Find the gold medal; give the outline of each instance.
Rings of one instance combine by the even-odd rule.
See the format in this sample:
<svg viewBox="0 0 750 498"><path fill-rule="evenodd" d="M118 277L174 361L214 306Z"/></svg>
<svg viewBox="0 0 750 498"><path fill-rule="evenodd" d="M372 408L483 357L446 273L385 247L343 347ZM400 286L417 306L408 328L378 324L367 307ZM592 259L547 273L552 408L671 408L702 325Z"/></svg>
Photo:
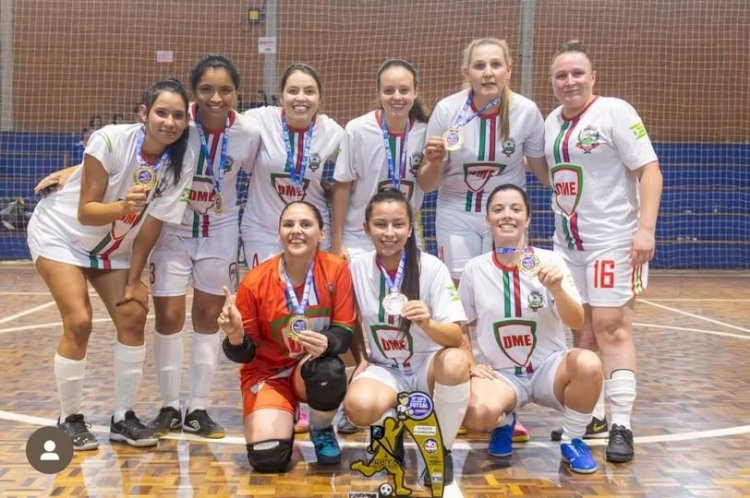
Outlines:
<svg viewBox="0 0 750 498"><path fill-rule="evenodd" d="M224 203L223 198L220 192L215 192L214 195L213 200L214 204L213 206L215 211L218 215L222 215L224 212Z"/></svg>
<svg viewBox="0 0 750 498"><path fill-rule="evenodd" d="M153 190L157 184L157 177L156 172L154 168L150 166L139 166L135 171L133 176L135 184L139 186L144 186L149 190Z"/></svg>
<svg viewBox="0 0 750 498"><path fill-rule="evenodd" d="M442 137L445 143L446 150L451 151L457 151L461 149L464 140L462 132L457 128L450 128L445 131Z"/></svg>
<svg viewBox="0 0 750 498"><path fill-rule="evenodd" d="M528 252L522 254L518 261L517 266L520 271L526 273L530 273L534 271L540 264L539 258L535 254Z"/></svg>
<svg viewBox="0 0 750 498"><path fill-rule="evenodd" d="M396 292L390 292L384 297L382 301L382 305L384 310L388 315L395 316L400 316L404 306L405 306L408 301L408 299L404 294Z"/></svg>
<svg viewBox="0 0 750 498"><path fill-rule="evenodd" d="M299 333L305 330L312 330L312 324L310 320L303 315L293 315L288 320L286 328L288 336L291 340L297 340Z"/></svg>

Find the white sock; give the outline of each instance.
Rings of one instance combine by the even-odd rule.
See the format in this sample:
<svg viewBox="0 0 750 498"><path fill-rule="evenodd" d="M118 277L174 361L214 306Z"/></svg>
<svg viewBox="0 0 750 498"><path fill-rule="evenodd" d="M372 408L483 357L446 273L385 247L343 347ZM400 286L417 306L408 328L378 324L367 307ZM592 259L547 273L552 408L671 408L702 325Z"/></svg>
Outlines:
<svg viewBox="0 0 750 498"><path fill-rule="evenodd" d="M328 411L321 411L314 409L310 406L309 411L310 430L319 429L324 429L331 426L333 419L337 413L337 409L332 410Z"/></svg>
<svg viewBox="0 0 750 498"><path fill-rule="evenodd" d="M583 413L577 412L568 407L564 407L564 411L562 441L568 441L577 438L582 438L586 431L586 427L592 420L592 413Z"/></svg>
<svg viewBox="0 0 750 498"><path fill-rule="evenodd" d="M631 429L631 415L636 397L636 384L635 371L622 369L613 372L608 380L605 381L605 393L610 405L610 412L611 416L610 427L615 424Z"/></svg>
<svg viewBox="0 0 750 498"><path fill-rule="evenodd" d="M599 397L593 411L593 416L600 420L604 420L606 416L604 389L602 388L599 393Z"/></svg>
<svg viewBox="0 0 750 498"><path fill-rule="evenodd" d="M435 412L440 426L444 447L449 450L451 449L465 414L470 394L470 383L466 382L458 385L450 386L443 385L436 382L435 384L433 397L435 405Z"/></svg>
<svg viewBox="0 0 750 498"><path fill-rule="evenodd" d="M505 412L500 415L497 421L495 428L500 427L502 427L506 425L510 425L513 421L513 413L514 412L510 411L509 412Z"/></svg>
<svg viewBox="0 0 750 498"><path fill-rule="evenodd" d="M179 395L181 384L182 371L184 351L183 334L181 331L170 335L162 334L155 330L154 336L154 360L160 389L162 405L164 407L169 406L180 411Z"/></svg>
<svg viewBox="0 0 750 498"><path fill-rule="evenodd" d="M218 331L214 333L204 334L193 332L191 334L191 389L188 410L191 412L197 409L205 410L207 408L208 398L217 364L219 351L221 346L221 338Z"/></svg>
<svg viewBox="0 0 750 498"><path fill-rule="evenodd" d="M54 369L61 408L60 420L64 421L68 416L80 413L81 408L82 388L86 367L86 356L81 360L75 360L66 358L56 353L54 359Z"/></svg>
<svg viewBox="0 0 750 498"><path fill-rule="evenodd" d="M145 345L135 346L128 346L115 341L114 352L114 398L115 402L114 417L114 422L121 422L125 417L125 413L132 408L140 382L142 377L146 351Z"/></svg>

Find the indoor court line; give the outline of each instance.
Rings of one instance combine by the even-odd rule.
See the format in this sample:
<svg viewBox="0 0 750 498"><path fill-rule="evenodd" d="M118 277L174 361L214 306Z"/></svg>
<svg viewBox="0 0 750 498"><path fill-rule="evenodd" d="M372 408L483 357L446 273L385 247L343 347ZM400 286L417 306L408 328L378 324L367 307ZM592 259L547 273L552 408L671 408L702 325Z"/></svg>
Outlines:
<svg viewBox="0 0 750 498"><path fill-rule="evenodd" d="M675 330L700 333L710 335L720 336L745 340L750 340L750 336L746 335L741 335L723 332L692 328L675 326L659 325L637 322L633 322L633 326L649 328L662 329Z"/></svg>
<svg viewBox="0 0 750 498"><path fill-rule="evenodd" d="M47 303L33 307L28 309L0 319L0 323L8 322L13 320L30 314L55 305L55 300Z"/></svg>
<svg viewBox="0 0 750 498"><path fill-rule="evenodd" d="M750 329L730 324L716 320L680 310L676 308L671 307L656 303L646 299L638 299L638 301L646 304L669 311L712 323L737 330L744 332L750 333Z"/></svg>

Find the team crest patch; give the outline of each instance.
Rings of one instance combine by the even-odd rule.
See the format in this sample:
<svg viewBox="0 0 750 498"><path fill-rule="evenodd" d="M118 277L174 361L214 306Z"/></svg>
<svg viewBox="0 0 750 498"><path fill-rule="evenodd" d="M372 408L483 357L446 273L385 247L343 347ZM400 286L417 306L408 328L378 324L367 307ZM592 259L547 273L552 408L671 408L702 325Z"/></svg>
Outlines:
<svg viewBox="0 0 750 498"><path fill-rule="evenodd" d="M399 189L408 201L410 200L414 190L414 182L402 179L399 185ZM385 190L389 190L394 189L390 180L385 181L381 181L378 186L378 192Z"/></svg>
<svg viewBox="0 0 750 498"><path fill-rule="evenodd" d="M234 163L234 158L228 155L225 157L225 161L223 171L227 172L231 171L232 168Z"/></svg>
<svg viewBox="0 0 750 498"><path fill-rule="evenodd" d="M483 190L487 183L492 177L500 175L505 169L507 165L491 162L478 162L474 163L468 163L464 164L464 179L467 186L472 192L477 192Z"/></svg>
<svg viewBox="0 0 750 498"><path fill-rule="evenodd" d="M409 159L409 169L412 175L416 176L417 172L422 161L425 155L421 152L414 152Z"/></svg>
<svg viewBox="0 0 750 498"><path fill-rule="evenodd" d="M321 159L319 154L317 153L311 153L310 155L309 162L308 166L312 172L314 172L318 170L321 164Z"/></svg>
<svg viewBox="0 0 750 498"><path fill-rule="evenodd" d="M212 178L207 176L201 176L195 175L193 179L188 197L188 202L191 209L198 214L206 214L213 205L214 186L214 182Z"/></svg>
<svg viewBox="0 0 750 498"><path fill-rule="evenodd" d="M584 151L584 154L590 154L593 150L599 146L599 141L600 135L597 129L588 125L587 127L580 131L575 146Z"/></svg>
<svg viewBox="0 0 750 498"><path fill-rule="evenodd" d="M306 195L306 191L310 181L308 179L304 179L301 189L299 189L293 184L289 175L287 174L271 174L271 182L274 189L281 200L286 204L296 201L304 200Z"/></svg>
<svg viewBox="0 0 750 498"><path fill-rule="evenodd" d="M583 172L580 166L564 163L557 165L550 169L551 178L555 196L555 201L559 208L569 217L573 215L580 200L583 187Z"/></svg>
<svg viewBox="0 0 750 498"><path fill-rule="evenodd" d="M516 142L513 138L509 138L502 142L502 153L507 157L511 157L515 153L516 149Z"/></svg>
<svg viewBox="0 0 750 498"><path fill-rule="evenodd" d="M509 320L493 323L495 338L501 350L509 360L519 367L523 367L527 365L531 357L536 345L536 323L532 321L522 320Z"/></svg>
<svg viewBox="0 0 750 498"><path fill-rule="evenodd" d="M528 295L528 306L532 311L536 312L544 306L544 302L543 297L539 292L535 291L531 291Z"/></svg>
<svg viewBox="0 0 750 498"><path fill-rule="evenodd" d="M371 332L374 342L382 355L393 362L393 367L397 367L401 365L408 367L409 361L413 354L413 345L411 336L402 332L398 327L386 324L376 324L371 326Z"/></svg>

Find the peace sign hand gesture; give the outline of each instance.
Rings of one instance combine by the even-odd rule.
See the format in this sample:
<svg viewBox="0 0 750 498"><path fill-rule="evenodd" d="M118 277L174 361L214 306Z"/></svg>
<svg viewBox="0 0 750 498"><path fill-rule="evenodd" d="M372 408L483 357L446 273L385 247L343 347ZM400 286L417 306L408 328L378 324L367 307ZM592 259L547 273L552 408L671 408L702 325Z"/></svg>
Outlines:
<svg viewBox="0 0 750 498"><path fill-rule="evenodd" d="M223 288L225 297L225 302L217 319L218 326L225 332L230 343L236 345L241 344L244 332L243 329L242 317L235 303L235 297L225 285Z"/></svg>

